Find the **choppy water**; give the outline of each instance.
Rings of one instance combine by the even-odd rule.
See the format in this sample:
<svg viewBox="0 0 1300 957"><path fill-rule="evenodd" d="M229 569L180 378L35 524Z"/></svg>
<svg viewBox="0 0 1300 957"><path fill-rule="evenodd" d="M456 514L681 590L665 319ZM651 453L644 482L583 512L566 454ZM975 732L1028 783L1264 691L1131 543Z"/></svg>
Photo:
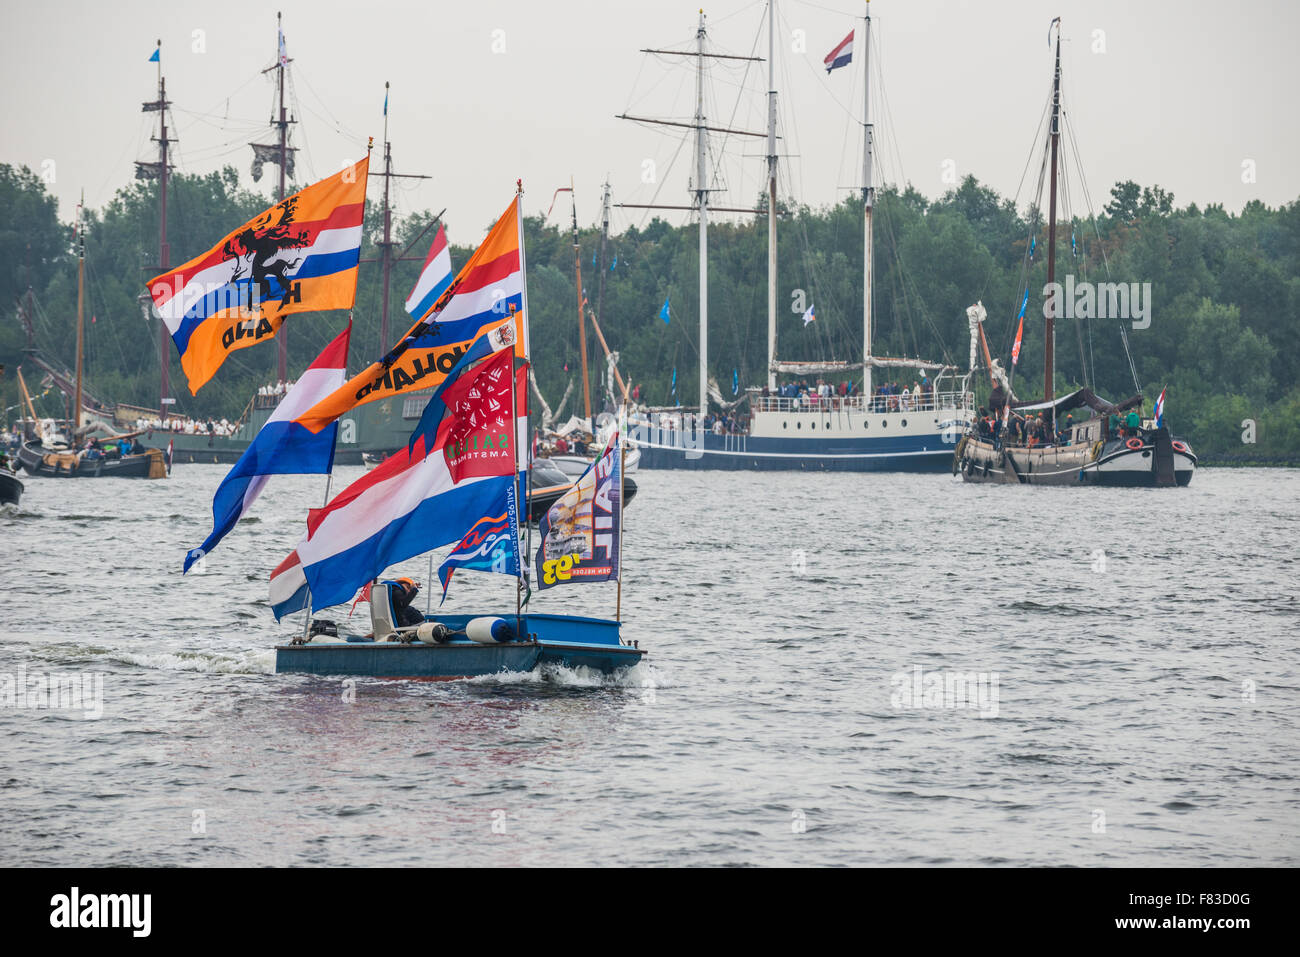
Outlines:
<svg viewBox="0 0 1300 957"><path fill-rule="evenodd" d="M320 502L320 477L275 480L250 520L213 553L203 574L178 575L182 555L208 532L208 505L224 466L181 466L170 482L29 480L21 511L0 513L1 673L104 676L103 717L88 721L78 712L0 707L0 865L569 864L1294 864L1300 861L1299 472L1202 470L1189 489L1154 491L967 486L945 476L644 473L626 521L625 633L651 650L651 659L618 683L572 673L433 684L360 680L350 705L338 680L274 675L272 646L296 626L276 627L265 605L267 573L297 541L304 505ZM904 700L918 667L922 673L976 673L997 681L995 700ZM509 586L472 573L458 578L448 609L498 609L511 600ZM614 586L570 586L543 595L537 609L609 614ZM426 561L402 569L426 582Z"/></svg>

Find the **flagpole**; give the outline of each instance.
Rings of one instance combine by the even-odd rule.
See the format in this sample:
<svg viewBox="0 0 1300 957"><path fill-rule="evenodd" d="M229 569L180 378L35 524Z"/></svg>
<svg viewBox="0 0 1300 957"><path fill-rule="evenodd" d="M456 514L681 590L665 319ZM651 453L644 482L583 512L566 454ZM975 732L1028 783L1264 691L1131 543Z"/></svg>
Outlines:
<svg viewBox="0 0 1300 957"><path fill-rule="evenodd" d="M333 446L331 450L329 470L326 474L326 480L322 504L322 508L328 505L332 483L333 471L337 448L339 431L336 427ZM306 611L303 633L303 642L307 641L309 637L312 610L310 585L308 585ZM346 380L346 372L348 356L350 349L350 331L353 320L353 310L349 310L349 331L344 358L344 375Z"/></svg>
<svg viewBox="0 0 1300 957"><path fill-rule="evenodd" d="M619 430L620 485L617 550L617 566L618 570L616 600L616 621L621 623L622 552L623 526L623 512L625 489L625 442L626 406L622 406L620 413Z"/></svg>

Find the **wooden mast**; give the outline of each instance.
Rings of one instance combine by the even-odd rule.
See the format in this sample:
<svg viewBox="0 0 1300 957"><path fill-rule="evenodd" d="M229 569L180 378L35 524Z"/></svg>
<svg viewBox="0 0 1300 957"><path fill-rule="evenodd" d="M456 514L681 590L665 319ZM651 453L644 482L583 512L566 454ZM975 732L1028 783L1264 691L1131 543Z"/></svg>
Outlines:
<svg viewBox="0 0 1300 957"><path fill-rule="evenodd" d="M1044 400L1049 403L1054 400L1054 321L1057 309L1055 290L1055 274L1058 148L1060 111L1060 17L1054 21L1057 31L1050 136L1050 150L1051 154L1047 283L1049 291L1045 316L1044 390ZM1055 411L1054 406L1051 410L1053 435L1055 433Z"/></svg>
<svg viewBox="0 0 1300 957"><path fill-rule="evenodd" d="M574 193L574 181L571 175L572 243L574 252L579 328L580 361L582 368L582 376L585 418L588 424L588 431L594 435L594 424L592 417L584 307L585 301L581 279L581 258L578 227L576 216L576 197Z"/></svg>

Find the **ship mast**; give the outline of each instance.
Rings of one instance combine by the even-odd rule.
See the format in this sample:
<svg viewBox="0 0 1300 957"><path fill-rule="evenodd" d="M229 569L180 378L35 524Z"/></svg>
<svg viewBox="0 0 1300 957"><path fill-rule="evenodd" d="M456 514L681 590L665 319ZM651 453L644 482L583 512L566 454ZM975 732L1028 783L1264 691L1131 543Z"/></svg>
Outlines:
<svg viewBox="0 0 1300 957"><path fill-rule="evenodd" d="M273 120L273 125L278 128L278 157L279 175L276 202L282 202L286 194L289 158L288 127L297 121L288 116L285 101L285 72L289 62L282 27L282 13L277 12L277 52L275 65L264 72L274 68L276 75L279 120ZM277 381L283 382L287 380L287 323L280 328L278 335L277 368Z"/></svg>
<svg viewBox="0 0 1300 957"><path fill-rule="evenodd" d="M388 99L390 84L386 81L384 108L384 167L382 172L370 172L368 176L384 178L384 187L382 204L383 224L383 239L374 244L381 250L377 259L360 259L359 262L377 262L381 263L382 283L382 301L380 335L380 352L385 354L391 347L389 320L391 272L393 263L408 261L424 261L423 257L405 255L436 224L440 221L445 209L432 219L400 254L395 255L392 250L398 245L392 234L392 222L390 196L390 181L394 178L405 178L422 180L432 178L422 174L399 174L392 171L391 143L388 137Z"/></svg>
<svg viewBox="0 0 1300 957"><path fill-rule="evenodd" d="M84 212L84 189L81 200L77 208L77 218L76 233L78 241L78 287L77 310L76 364L74 398L74 407L71 430L71 443L75 449L77 437L81 424L83 381L84 343L84 277L85 257Z"/></svg>
<svg viewBox="0 0 1300 957"><path fill-rule="evenodd" d="M1057 307L1054 282L1055 278L1058 144L1060 125L1060 83L1061 73L1060 50L1060 17L1054 21L1057 30L1050 135L1050 176L1049 225L1047 275L1048 298L1045 314L1044 391L1044 401L1049 403L1054 400L1054 321ZM1051 409L1053 434L1055 434L1055 407Z"/></svg>
<svg viewBox="0 0 1300 957"><path fill-rule="evenodd" d="M707 345L707 218L710 207L716 212L758 213L758 209L713 207L708 205L707 135L711 131L743 136L761 137L767 134L707 125L704 103L704 67L706 59L761 62L761 58L705 52L706 31L704 10L700 9L695 52L655 49L641 49L643 53L660 55L691 56L696 59L696 111L693 123L654 119L618 113L617 118L646 123L694 129L696 140L696 175L692 191L695 195L692 206L620 203L619 208L666 209L687 209L699 212L699 291L700 333L699 337L700 377L699 387L701 420L708 410Z"/></svg>
<svg viewBox="0 0 1300 957"><path fill-rule="evenodd" d="M869 0L864 17L863 44L863 64L864 84L863 107L863 135L864 141L863 160L862 197L864 206L863 287L863 331L864 381L863 394L869 402L873 393L872 372L872 346L871 342L873 242L872 216L874 189L872 181L873 139L873 127L870 120L870 30L871 22Z"/></svg>
<svg viewBox="0 0 1300 957"><path fill-rule="evenodd" d="M699 217L699 411L701 427L708 408L707 375L708 364L707 235L708 208L707 140L704 98L704 52L706 36L705 15L701 8L697 33L697 76L696 80L697 106L695 118L697 157L695 196Z"/></svg>
<svg viewBox="0 0 1300 957"><path fill-rule="evenodd" d="M170 105L165 92L165 79L161 73L161 40L157 40L158 91L157 100L143 103L142 112L157 112L159 116L158 135L153 139L158 145L158 163L136 162L137 178L157 178L159 182L159 262L147 270L154 275L170 271L170 248L167 236L167 209L170 172L169 147L177 140L169 136L165 113ZM165 420L168 416L170 401L170 358L172 346L166 324L159 318L158 325L158 347L160 367L159 392L159 418ZM152 300L147 292L138 297L145 317L149 317Z"/></svg>
<svg viewBox="0 0 1300 957"><path fill-rule="evenodd" d="M595 316L595 325L598 332L600 322L603 317L603 304L605 289L607 269L606 252L609 232L610 214L610 184L607 177L602 189L602 228L600 248L599 252L600 276L598 286L598 295Z"/></svg>
<svg viewBox="0 0 1300 957"><path fill-rule="evenodd" d="M777 205L777 164L776 141L777 101L774 71L775 0L769 0L769 71L767 153L768 179L768 389L776 389L776 373L775 368L777 332L776 317L777 281L777 236L776 227Z"/></svg>
<svg viewBox="0 0 1300 957"><path fill-rule="evenodd" d="M576 216L576 200L573 177L570 186L572 217L572 244L574 252L579 328L580 360L582 368L582 376L585 418L588 424L588 430L594 434L594 425L592 417L588 364L588 358L584 310L585 300L581 279L581 259L578 226Z"/></svg>

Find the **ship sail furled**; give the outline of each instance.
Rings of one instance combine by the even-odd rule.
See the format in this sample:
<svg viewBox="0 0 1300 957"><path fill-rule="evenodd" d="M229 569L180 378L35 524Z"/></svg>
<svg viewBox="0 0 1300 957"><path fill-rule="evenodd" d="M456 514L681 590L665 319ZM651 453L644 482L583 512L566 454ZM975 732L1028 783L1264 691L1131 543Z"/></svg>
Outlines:
<svg viewBox="0 0 1300 957"><path fill-rule="evenodd" d="M288 315L300 312L352 308L355 298L369 157L290 196L229 234L206 253L148 282L155 309L175 342L192 395L211 379L231 352L273 339Z"/></svg>
<svg viewBox="0 0 1300 957"><path fill-rule="evenodd" d="M524 260L518 194L443 294L388 354L357 375L299 419L309 428L317 432L357 405L439 385L480 335L509 318L514 326L514 354L524 360L529 355L525 311Z"/></svg>

